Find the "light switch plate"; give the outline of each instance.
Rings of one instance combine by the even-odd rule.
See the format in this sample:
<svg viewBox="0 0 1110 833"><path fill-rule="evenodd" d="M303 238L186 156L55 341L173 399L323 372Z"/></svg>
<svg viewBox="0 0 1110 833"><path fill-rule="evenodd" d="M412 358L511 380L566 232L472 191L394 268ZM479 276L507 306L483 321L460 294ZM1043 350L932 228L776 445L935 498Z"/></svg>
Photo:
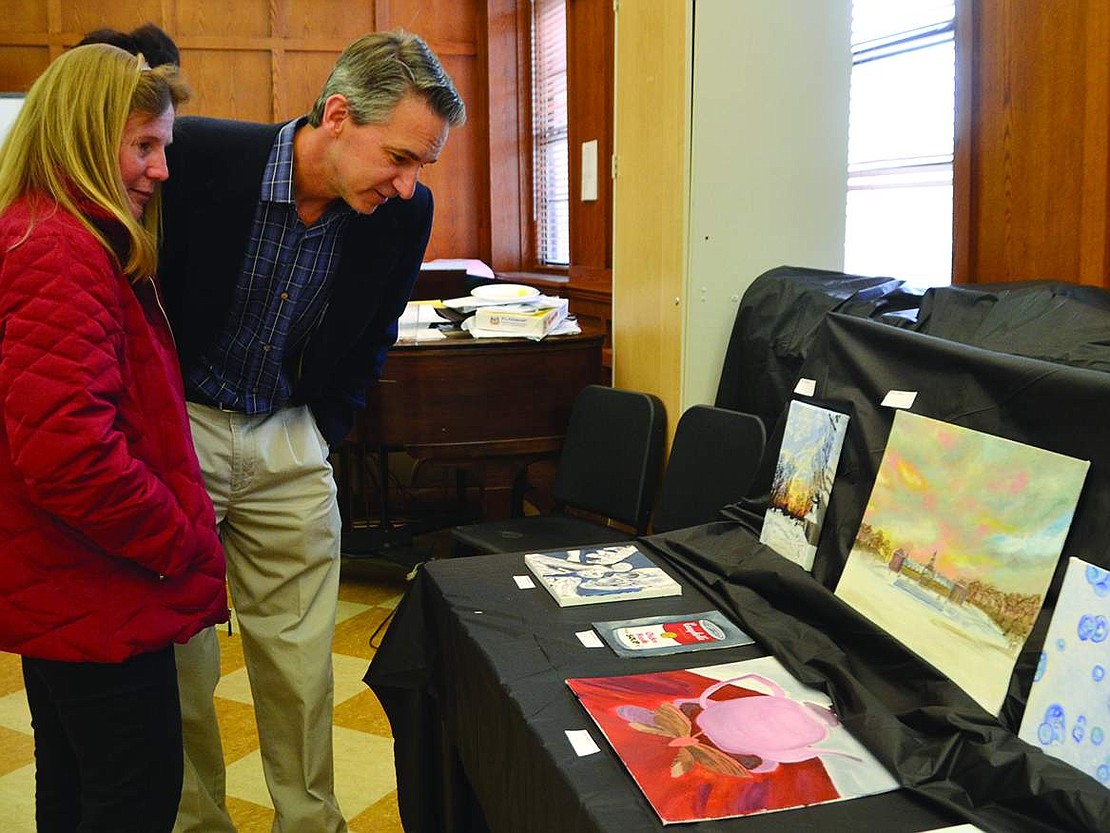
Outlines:
<svg viewBox="0 0 1110 833"><path fill-rule="evenodd" d="M590 140L582 144L581 201L596 201L598 197L598 140Z"/></svg>

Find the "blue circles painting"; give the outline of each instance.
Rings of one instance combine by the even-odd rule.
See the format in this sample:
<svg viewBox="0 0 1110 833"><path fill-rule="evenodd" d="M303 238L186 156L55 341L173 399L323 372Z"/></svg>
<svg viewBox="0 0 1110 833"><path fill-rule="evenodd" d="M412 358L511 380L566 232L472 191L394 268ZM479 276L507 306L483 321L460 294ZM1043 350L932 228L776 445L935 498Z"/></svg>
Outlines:
<svg viewBox="0 0 1110 833"><path fill-rule="evenodd" d="M1110 619L1110 571L1071 557L1039 660L1019 734L1022 739L1075 766L1110 788L1110 745L1105 742L1110 727L1110 682L1107 678L1107 668L1110 663L1110 643L1107 639Z"/></svg>

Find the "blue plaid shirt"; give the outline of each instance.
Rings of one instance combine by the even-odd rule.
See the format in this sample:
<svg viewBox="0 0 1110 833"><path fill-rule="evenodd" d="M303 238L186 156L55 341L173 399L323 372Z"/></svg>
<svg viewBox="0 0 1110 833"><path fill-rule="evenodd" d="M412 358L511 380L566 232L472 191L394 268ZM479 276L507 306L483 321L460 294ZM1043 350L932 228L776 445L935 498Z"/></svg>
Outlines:
<svg viewBox="0 0 1110 833"><path fill-rule="evenodd" d="M297 215L293 184L293 135L304 118L287 123L278 133L263 178L254 224L227 322L217 342L189 374L187 382L191 390L200 394L202 399L247 414L266 414L287 404L295 378L285 364L297 354L327 308L330 280L337 262L339 237L353 211L341 202L334 203L316 223L306 228Z"/></svg>

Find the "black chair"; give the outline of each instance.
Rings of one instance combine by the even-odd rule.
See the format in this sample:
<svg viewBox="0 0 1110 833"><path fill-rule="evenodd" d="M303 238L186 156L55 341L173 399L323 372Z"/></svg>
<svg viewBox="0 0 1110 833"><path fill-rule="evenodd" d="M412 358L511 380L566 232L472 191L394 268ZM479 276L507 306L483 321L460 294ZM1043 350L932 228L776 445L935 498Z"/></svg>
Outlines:
<svg viewBox="0 0 1110 833"><path fill-rule="evenodd" d="M549 513L455 527L452 531L456 554L538 551L623 541L645 533L658 487L665 441L666 418L663 403L653 395L595 385L584 387L574 400L553 486L554 509ZM577 509L598 517L596 521L566 513L568 509ZM608 519L625 525L628 530L607 525Z"/></svg>
<svg viewBox="0 0 1110 833"><path fill-rule="evenodd" d="M747 413L705 405L693 405L680 418L667 462L652 525L653 532L659 533L698 525L716 520L722 508L744 497L760 464L766 441L764 425L758 417Z"/></svg>

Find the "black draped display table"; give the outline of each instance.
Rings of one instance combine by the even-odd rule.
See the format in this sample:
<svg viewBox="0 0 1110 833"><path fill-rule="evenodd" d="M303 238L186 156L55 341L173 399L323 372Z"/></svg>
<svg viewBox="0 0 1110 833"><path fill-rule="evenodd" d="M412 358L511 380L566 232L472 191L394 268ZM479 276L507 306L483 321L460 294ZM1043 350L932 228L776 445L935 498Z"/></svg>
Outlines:
<svg viewBox="0 0 1110 833"><path fill-rule="evenodd" d="M512 576L527 574L522 555L497 555L430 562L415 579L366 676L393 725L401 818L408 833L493 830L497 833L636 833L663 828L631 777L564 682L566 678L621 675L720 664L771 654L801 682L829 694L845 727L894 773L903 788L890 794L682 827L699 831L873 831L908 833L968 822L998 833L1107 833L1110 829L1110 791L1085 774L1017 739L1016 734L1068 555L1110 570L1110 379L1101 359L1110 340L1110 311L1102 298L1077 300L1035 288L1012 296L975 294L962 307L934 298L928 308L929 335L833 311L813 315L808 328L767 327L776 350L790 333L805 333L786 360L742 369L743 390L760 388L762 375L774 369L784 394L766 413L769 448L749 498L724 510L721 521L640 540L645 550L684 585L683 596L560 609L543 589L518 590ZM988 714L946 677L843 603L833 592L864 512L895 412L879 404L893 390L915 392L913 412L1091 462L1046 604L1018 661L999 715ZM758 530L782 433L783 410L798 377L812 381L813 401L851 415L812 575L757 543ZM721 609L758 641L755 646L650 658L621 659L606 648L585 649L575 635L596 621L705 610ZM750 307L758 320L780 320L796 278L771 275ZM578 758L564 732L588 729L602 751ZM978 322L973 345L955 340L949 330ZM1028 336L1036 322L1052 321L1056 337ZM737 333L754 329L738 317Z"/></svg>
<svg viewBox="0 0 1110 833"><path fill-rule="evenodd" d="M563 681L568 677L613 675L728 662L765 655L763 648L751 646L675 656L621 660L607 648L586 649L574 635L595 620L699 611L715 605L687 582L682 596L560 609L543 589L518 590L512 576L527 573L520 555L491 555L428 563L410 589L366 677L391 719L395 741L399 798L406 831L482 830L569 833L576 831L639 831L664 829L649 804ZM910 791L899 792L844 802L724 821L698 823L691 829L711 831L849 830L919 831L960 822L960 817ZM602 752L578 758L564 734L568 730L589 729Z"/></svg>

